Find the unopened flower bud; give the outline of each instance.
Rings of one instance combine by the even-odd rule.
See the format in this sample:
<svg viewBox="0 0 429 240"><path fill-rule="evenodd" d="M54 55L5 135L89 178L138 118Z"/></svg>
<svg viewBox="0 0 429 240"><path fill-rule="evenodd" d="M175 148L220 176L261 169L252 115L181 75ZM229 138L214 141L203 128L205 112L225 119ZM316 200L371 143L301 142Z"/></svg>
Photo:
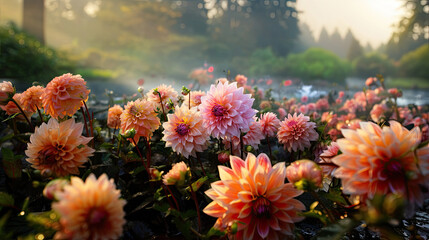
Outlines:
<svg viewBox="0 0 429 240"><path fill-rule="evenodd" d="M189 94L190 90L184 86L182 88L182 95L186 96L187 95Z"/></svg>
<svg viewBox="0 0 429 240"><path fill-rule="evenodd" d="M136 132L137 131L133 128L131 129L130 129L124 132L126 133L122 134L121 134L123 138L133 138L135 136Z"/></svg>
<svg viewBox="0 0 429 240"><path fill-rule="evenodd" d="M323 174L322 170L314 161L308 160L299 160L294 162L286 168L286 174L288 179L297 189L304 190L314 190L318 188L322 187Z"/></svg>
<svg viewBox="0 0 429 240"><path fill-rule="evenodd" d="M2 81L4 82L0 83L0 105L6 105L13 97L16 91L11 82Z"/></svg>
<svg viewBox="0 0 429 240"><path fill-rule="evenodd" d="M57 195L58 193L63 191L65 186L69 184L69 183L67 180L63 179L56 179L51 181L44 187L43 194L47 199L54 200L54 199L57 200L58 199Z"/></svg>
<svg viewBox="0 0 429 240"><path fill-rule="evenodd" d="M139 93L143 93L144 91L144 87L138 87L138 91Z"/></svg>
<svg viewBox="0 0 429 240"><path fill-rule="evenodd" d="M223 164L224 163L228 161L229 161L230 157L230 155L229 151L224 151L226 152L222 152L218 154L218 161Z"/></svg>

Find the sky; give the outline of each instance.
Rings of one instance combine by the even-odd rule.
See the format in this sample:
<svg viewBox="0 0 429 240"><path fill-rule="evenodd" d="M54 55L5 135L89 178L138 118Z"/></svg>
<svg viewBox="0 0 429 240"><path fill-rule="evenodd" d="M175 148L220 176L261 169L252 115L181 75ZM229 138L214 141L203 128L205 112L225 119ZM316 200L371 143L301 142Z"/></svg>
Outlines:
<svg viewBox="0 0 429 240"><path fill-rule="evenodd" d="M369 42L373 47L377 47L381 44L387 42L394 31L394 25L398 23L401 18L406 14L406 10L402 6L403 0L297 0L297 10L300 11L299 17L300 21L307 23L312 31L317 40L321 30L324 26L330 35L336 27L343 37L349 28L364 47Z"/></svg>

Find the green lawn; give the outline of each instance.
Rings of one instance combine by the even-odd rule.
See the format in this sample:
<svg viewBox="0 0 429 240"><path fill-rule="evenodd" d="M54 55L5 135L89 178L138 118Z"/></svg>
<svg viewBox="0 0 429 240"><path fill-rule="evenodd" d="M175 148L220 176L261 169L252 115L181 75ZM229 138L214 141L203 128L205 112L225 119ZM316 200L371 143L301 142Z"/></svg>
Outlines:
<svg viewBox="0 0 429 240"><path fill-rule="evenodd" d="M385 80L386 87L391 88L395 87L399 89L407 89L416 88L425 89L429 89L429 79L413 78L389 78Z"/></svg>

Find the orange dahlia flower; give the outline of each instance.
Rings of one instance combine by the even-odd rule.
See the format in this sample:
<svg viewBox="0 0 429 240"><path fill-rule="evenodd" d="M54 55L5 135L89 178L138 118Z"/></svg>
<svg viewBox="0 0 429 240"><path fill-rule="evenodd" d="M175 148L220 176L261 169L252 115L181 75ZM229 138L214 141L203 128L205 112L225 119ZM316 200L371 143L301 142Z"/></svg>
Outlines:
<svg viewBox="0 0 429 240"><path fill-rule="evenodd" d="M168 121L163 124L164 129L163 133L164 135L163 139L166 143L166 147L172 147L173 151L186 157L192 156L196 157L196 152L201 152L205 150L209 139L209 135L203 124L203 120L199 111L195 108L190 109L183 104L180 108L176 108L174 114L168 114Z"/></svg>
<svg viewBox="0 0 429 240"><path fill-rule="evenodd" d="M127 130L134 129L136 130L136 135L135 133L134 139L137 143L140 137L144 137L149 140L152 135L153 131L155 131L161 124L156 112L154 110L154 106L152 102L145 100L138 99L135 101L131 101L127 103L123 112L120 117L121 125L121 129L124 134Z"/></svg>
<svg viewBox="0 0 429 240"><path fill-rule="evenodd" d="M23 110L29 112L36 112L38 108L40 110L43 106L41 97L45 89L41 86L32 86L22 93L21 100Z"/></svg>
<svg viewBox="0 0 429 240"><path fill-rule="evenodd" d="M390 127L382 127L370 122L360 122L361 128L356 130L346 129L342 129L344 139L338 139L337 142L342 153L331 160L340 167L332 174L338 178L342 178L343 190L346 194L359 195L362 199L373 198L375 194L385 195L389 193L395 193L400 195L407 199L412 210L416 206L422 206L424 198L423 194L429 186L428 176L429 172L429 146L418 149L415 156L412 150L420 144L421 134L420 129L417 127L409 131L396 121L390 121Z"/></svg>
<svg viewBox="0 0 429 240"><path fill-rule="evenodd" d="M52 208L61 215L60 219L61 229L55 236L55 239L118 239L122 234L123 226L126 222L124 218L125 214L123 208L126 202L120 198L120 191L116 189L113 179L109 180L106 174L102 174L98 179L92 174L86 178L85 183L79 177L72 177L70 185L65 186L63 191L58 193L59 201L52 204Z"/></svg>
<svg viewBox="0 0 429 240"><path fill-rule="evenodd" d="M82 105L82 101L86 101L90 92L90 90L86 88L86 83L83 78L79 75L73 75L68 73L55 78L48 83L42 96L42 100L45 113L50 115L54 118L63 118L66 116L72 116Z"/></svg>
<svg viewBox="0 0 429 240"><path fill-rule="evenodd" d="M108 109L108 113L107 124L108 127L113 129L117 129L121 126L121 122L120 117L123 112L123 108L122 107L118 105L114 105L114 106Z"/></svg>
<svg viewBox="0 0 429 240"><path fill-rule="evenodd" d="M21 112L17 106L13 101L9 101L6 105L0 105L0 108L5 111L9 115L13 115L17 113L21 113L15 117L15 119L23 121L25 121L25 117L23 116ZM22 93L15 93L12 98L22 107ZM33 112L31 111L27 111L23 109L25 114L29 119L33 114Z"/></svg>
<svg viewBox="0 0 429 240"><path fill-rule="evenodd" d="M95 150L87 146L87 143L92 139L87 137L82 136L83 124L81 123L75 123L75 119L70 119L59 124L55 119L51 118L47 124L43 122L40 127L36 127L35 132L30 137L30 141L25 152L28 158L26 160L30 163L32 167L39 170L43 173L49 174L53 174L57 176L63 176L71 174L79 174L78 168L82 166L88 159L92 155Z"/></svg>
<svg viewBox="0 0 429 240"><path fill-rule="evenodd" d="M206 214L219 218L214 227L224 231L229 225L237 223L237 232L234 236L230 233L230 238L235 239L282 239L292 236L292 230L294 227L294 223L304 218L297 213L305 209L304 205L293 197L301 195L302 191L295 189L291 183L284 183L286 175L286 169L283 161L272 166L270 161L266 154L261 154L257 157L249 153L245 161L235 156L231 156L230 161L232 168L228 168L224 166L218 166L219 170L220 180L211 184L211 188L205 192L213 201L203 210Z"/></svg>

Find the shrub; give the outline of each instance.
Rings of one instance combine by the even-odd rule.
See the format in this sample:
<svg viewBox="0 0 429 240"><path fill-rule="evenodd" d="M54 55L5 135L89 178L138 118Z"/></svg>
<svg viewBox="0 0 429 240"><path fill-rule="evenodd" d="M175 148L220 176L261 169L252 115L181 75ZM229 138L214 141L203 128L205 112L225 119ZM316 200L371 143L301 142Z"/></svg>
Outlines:
<svg viewBox="0 0 429 240"><path fill-rule="evenodd" d="M429 44L425 44L414 51L409 52L403 56L400 60L400 71L402 75L409 77L415 77L429 79Z"/></svg>
<svg viewBox="0 0 429 240"><path fill-rule="evenodd" d="M377 74L381 74L385 76L390 76L395 73L395 69L392 60L387 57L387 55L381 54L376 52L372 52L357 58L353 63L354 67L354 74L359 77L376 76Z"/></svg>
<svg viewBox="0 0 429 240"><path fill-rule="evenodd" d="M332 80L338 82L343 82L346 77L350 71L350 67L348 63L340 59L340 58L330 51L318 48L311 48L302 53L296 54L291 54L286 58L286 62L283 71L289 75L301 78L305 80L313 80L317 79Z"/></svg>
<svg viewBox="0 0 429 240"><path fill-rule="evenodd" d="M38 41L21 30L20 31L15 24L11 23L5 26L0 27L0 41L1 45L0 52L0 78L12 78L23 81L31 81L48 82L54 77L63 73L64 72L73 70L71 63L53 49L43 45Z"/></svg>

